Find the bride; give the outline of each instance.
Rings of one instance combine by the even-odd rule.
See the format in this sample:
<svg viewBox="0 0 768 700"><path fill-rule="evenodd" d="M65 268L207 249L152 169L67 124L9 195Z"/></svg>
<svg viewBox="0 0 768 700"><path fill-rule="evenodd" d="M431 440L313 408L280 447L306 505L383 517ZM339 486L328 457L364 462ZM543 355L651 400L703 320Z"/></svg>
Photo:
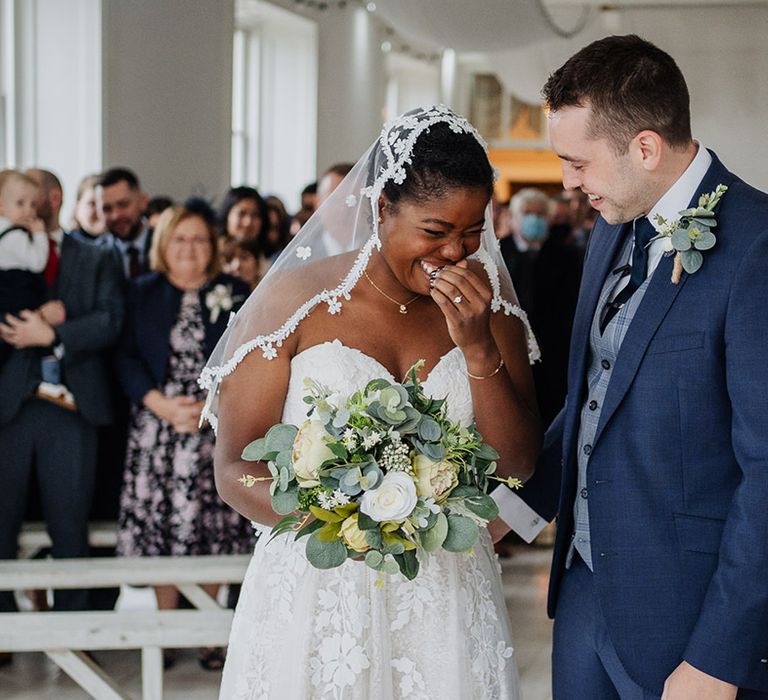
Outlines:
<svg viewBox="0 0 768 700"><path fill-rule="evenodd" d="M242 448L278 422L301 424L306 418L304 379L308 378L346 395L381 377L399 381L417 360L425 359L424 393L447 400L450 417L465 424L475 421L485 440L500 452L499 476L530 477L541 440L529 364L539 354L524 313L516 305L511 282L498 252L489 205L494 177L482 140L469 122L442 106L411 111L384 127L383 133L285 251L239 313L210 360L201 381L210 391L204 415L217 427L215 465L217 486L222 498L265 533L280 519L272 510L267 483L248 490L237 481L242 474L266 475L266 466L241 460ZM245 578L233 624L220 698L275 699L518 698L517 670L498 566L489 533L484 530L472 554L435 553L414 581L389 575L383 587L375 585L379 573L353 559L334 570L317 570L304 557L305 540L262 534Z"/></svg>

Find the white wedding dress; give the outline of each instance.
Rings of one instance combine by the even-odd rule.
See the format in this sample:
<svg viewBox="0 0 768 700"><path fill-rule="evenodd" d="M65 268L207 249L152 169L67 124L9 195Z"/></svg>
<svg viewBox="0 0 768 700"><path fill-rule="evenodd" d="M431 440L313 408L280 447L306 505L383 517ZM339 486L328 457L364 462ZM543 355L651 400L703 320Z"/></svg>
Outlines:
<svg viewBox="0 0 768 700"><path fill-rule="evenodd" d="M267 545L269 537L266 529L257 545L245 578L233 624L220 695L221 700L388 700L404 698L419 700L507 700L519 698L518 678L501 582L499 565L485 529L472 554L436 553L413 581L388 575L382 588L374 586L378 573L359 561L347 561L339 568L323 571L310 566L304 556L306 540L294 541L292 535L281 535ZM360 389L376 377L394 378L376 359L334 340L308 348L294 357L282 421L298 425L306 419L303 379L308 376L336 392L349 393ZM472 405L463 356L456 347L442 358L423 383L427 396L447 397L451 418L468 425L472 420Z"/></svg>

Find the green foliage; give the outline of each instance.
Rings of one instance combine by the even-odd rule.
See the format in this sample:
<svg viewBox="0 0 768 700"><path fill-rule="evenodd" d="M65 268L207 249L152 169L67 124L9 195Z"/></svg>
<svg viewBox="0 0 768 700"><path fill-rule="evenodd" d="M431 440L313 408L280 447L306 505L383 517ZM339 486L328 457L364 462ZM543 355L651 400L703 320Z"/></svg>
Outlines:
<svg viewBox="0 0 768 700"><path fill-rule="evenodd" d="M307 540L306 551L307 558L311 565L319 569L329 569L337 567L344 563L347 558L347 550L343 543L338 540L334 542L322 542L317 537L317 533L313 533Z"/></svg>
<svg viewBox="0 0 768 700"><path fill-rule="evenodd" d="M474 545L479 535L479 528L472 520L464 516L452 514L448 516L448 532L445 540L442 545L445 550L456 553L469 551Z"/></svg>

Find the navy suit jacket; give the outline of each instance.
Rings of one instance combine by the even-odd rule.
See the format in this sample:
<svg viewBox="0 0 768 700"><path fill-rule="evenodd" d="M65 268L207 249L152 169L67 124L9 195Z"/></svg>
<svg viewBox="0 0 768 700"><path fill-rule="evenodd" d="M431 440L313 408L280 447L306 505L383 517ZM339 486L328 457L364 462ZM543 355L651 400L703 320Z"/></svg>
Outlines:
<svg viewBox="0 0 768 700"><path fill-rule="evenodd" d="M151 273L137 279L131 283L128 295L125 326L118 354L118 374L124 389L135 404L142 405L143 398L150 389L161 389L167 378L167 368L170 349L169 339L171 330L176 321L184 292L171 284L165 274ZM221 284L230 287L234 303L233 310L238 308L248 296L250 289L243 281L222 273L200 289L199 294L205 330L205 356L209 356L226 328L230 313L222 310L213 324L205 300L206 295L214 286Z"/></svg>
<svg viewBox="0 0 768 700"><path fill-rule="evenodd" d="M62 366L64 381L73 394L79 411L85 420L96 426L108 424L112 419L113 408L106 351L115 344L119 336L123 317L123 298L121 276L110 252L76 240L69 236L64 236L61 246L61 260L59 274L48 296L53 299L59 299L65 304L67 320L55 329L65 348ZM49 349L29 348L13 352L0 373L0 424L8 422L17 414L24 400L30 397L40 380L40 359Z"/></svg>
<svg viewBox="0 0 768 700"><path fill-rule="evenodd" d="M768 691L768 325L768 196L737 179L713 154L713 162L696 194L713 191L719 183L729 186L717 209L716 247L704 252L704 266L675 285L671 281L673 258L662 258L627 332L613 370L588 466L589 511L595 586L612 640L628 673L643 686L660 693L664 680L683 659L701 670L740 687ZM559 516L547 611L554 616L573 528L573 510L577 480L576 448L589 354L590 327L601 289L631 225L610 226L600 217L590 239L571 342L567 404L547 433L538 470L519 495L543 516Z"/></svg>

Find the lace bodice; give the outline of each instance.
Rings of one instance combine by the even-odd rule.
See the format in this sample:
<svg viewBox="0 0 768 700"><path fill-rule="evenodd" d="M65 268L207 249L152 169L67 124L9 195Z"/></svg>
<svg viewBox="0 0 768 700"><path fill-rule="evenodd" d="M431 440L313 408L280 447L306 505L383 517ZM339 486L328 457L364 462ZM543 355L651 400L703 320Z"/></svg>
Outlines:
<svg viewBox="0 0 768 700"><path fill-rule="evenodd" d="M346 395L363 388L369 381L380 377L392 381L398 381L379 361L357 349L347 346L337 339L311 346L294 356L291 365L291 375L282 418L283 422L299 425L306 419L307 404L302 401L305 394L304 378L309 377L333 391ZM474 418L464 356L456 346L441 358L426 378L422 376L422 385L426 395L435 398L446 398L450 420L469 425Z"/></svg>

